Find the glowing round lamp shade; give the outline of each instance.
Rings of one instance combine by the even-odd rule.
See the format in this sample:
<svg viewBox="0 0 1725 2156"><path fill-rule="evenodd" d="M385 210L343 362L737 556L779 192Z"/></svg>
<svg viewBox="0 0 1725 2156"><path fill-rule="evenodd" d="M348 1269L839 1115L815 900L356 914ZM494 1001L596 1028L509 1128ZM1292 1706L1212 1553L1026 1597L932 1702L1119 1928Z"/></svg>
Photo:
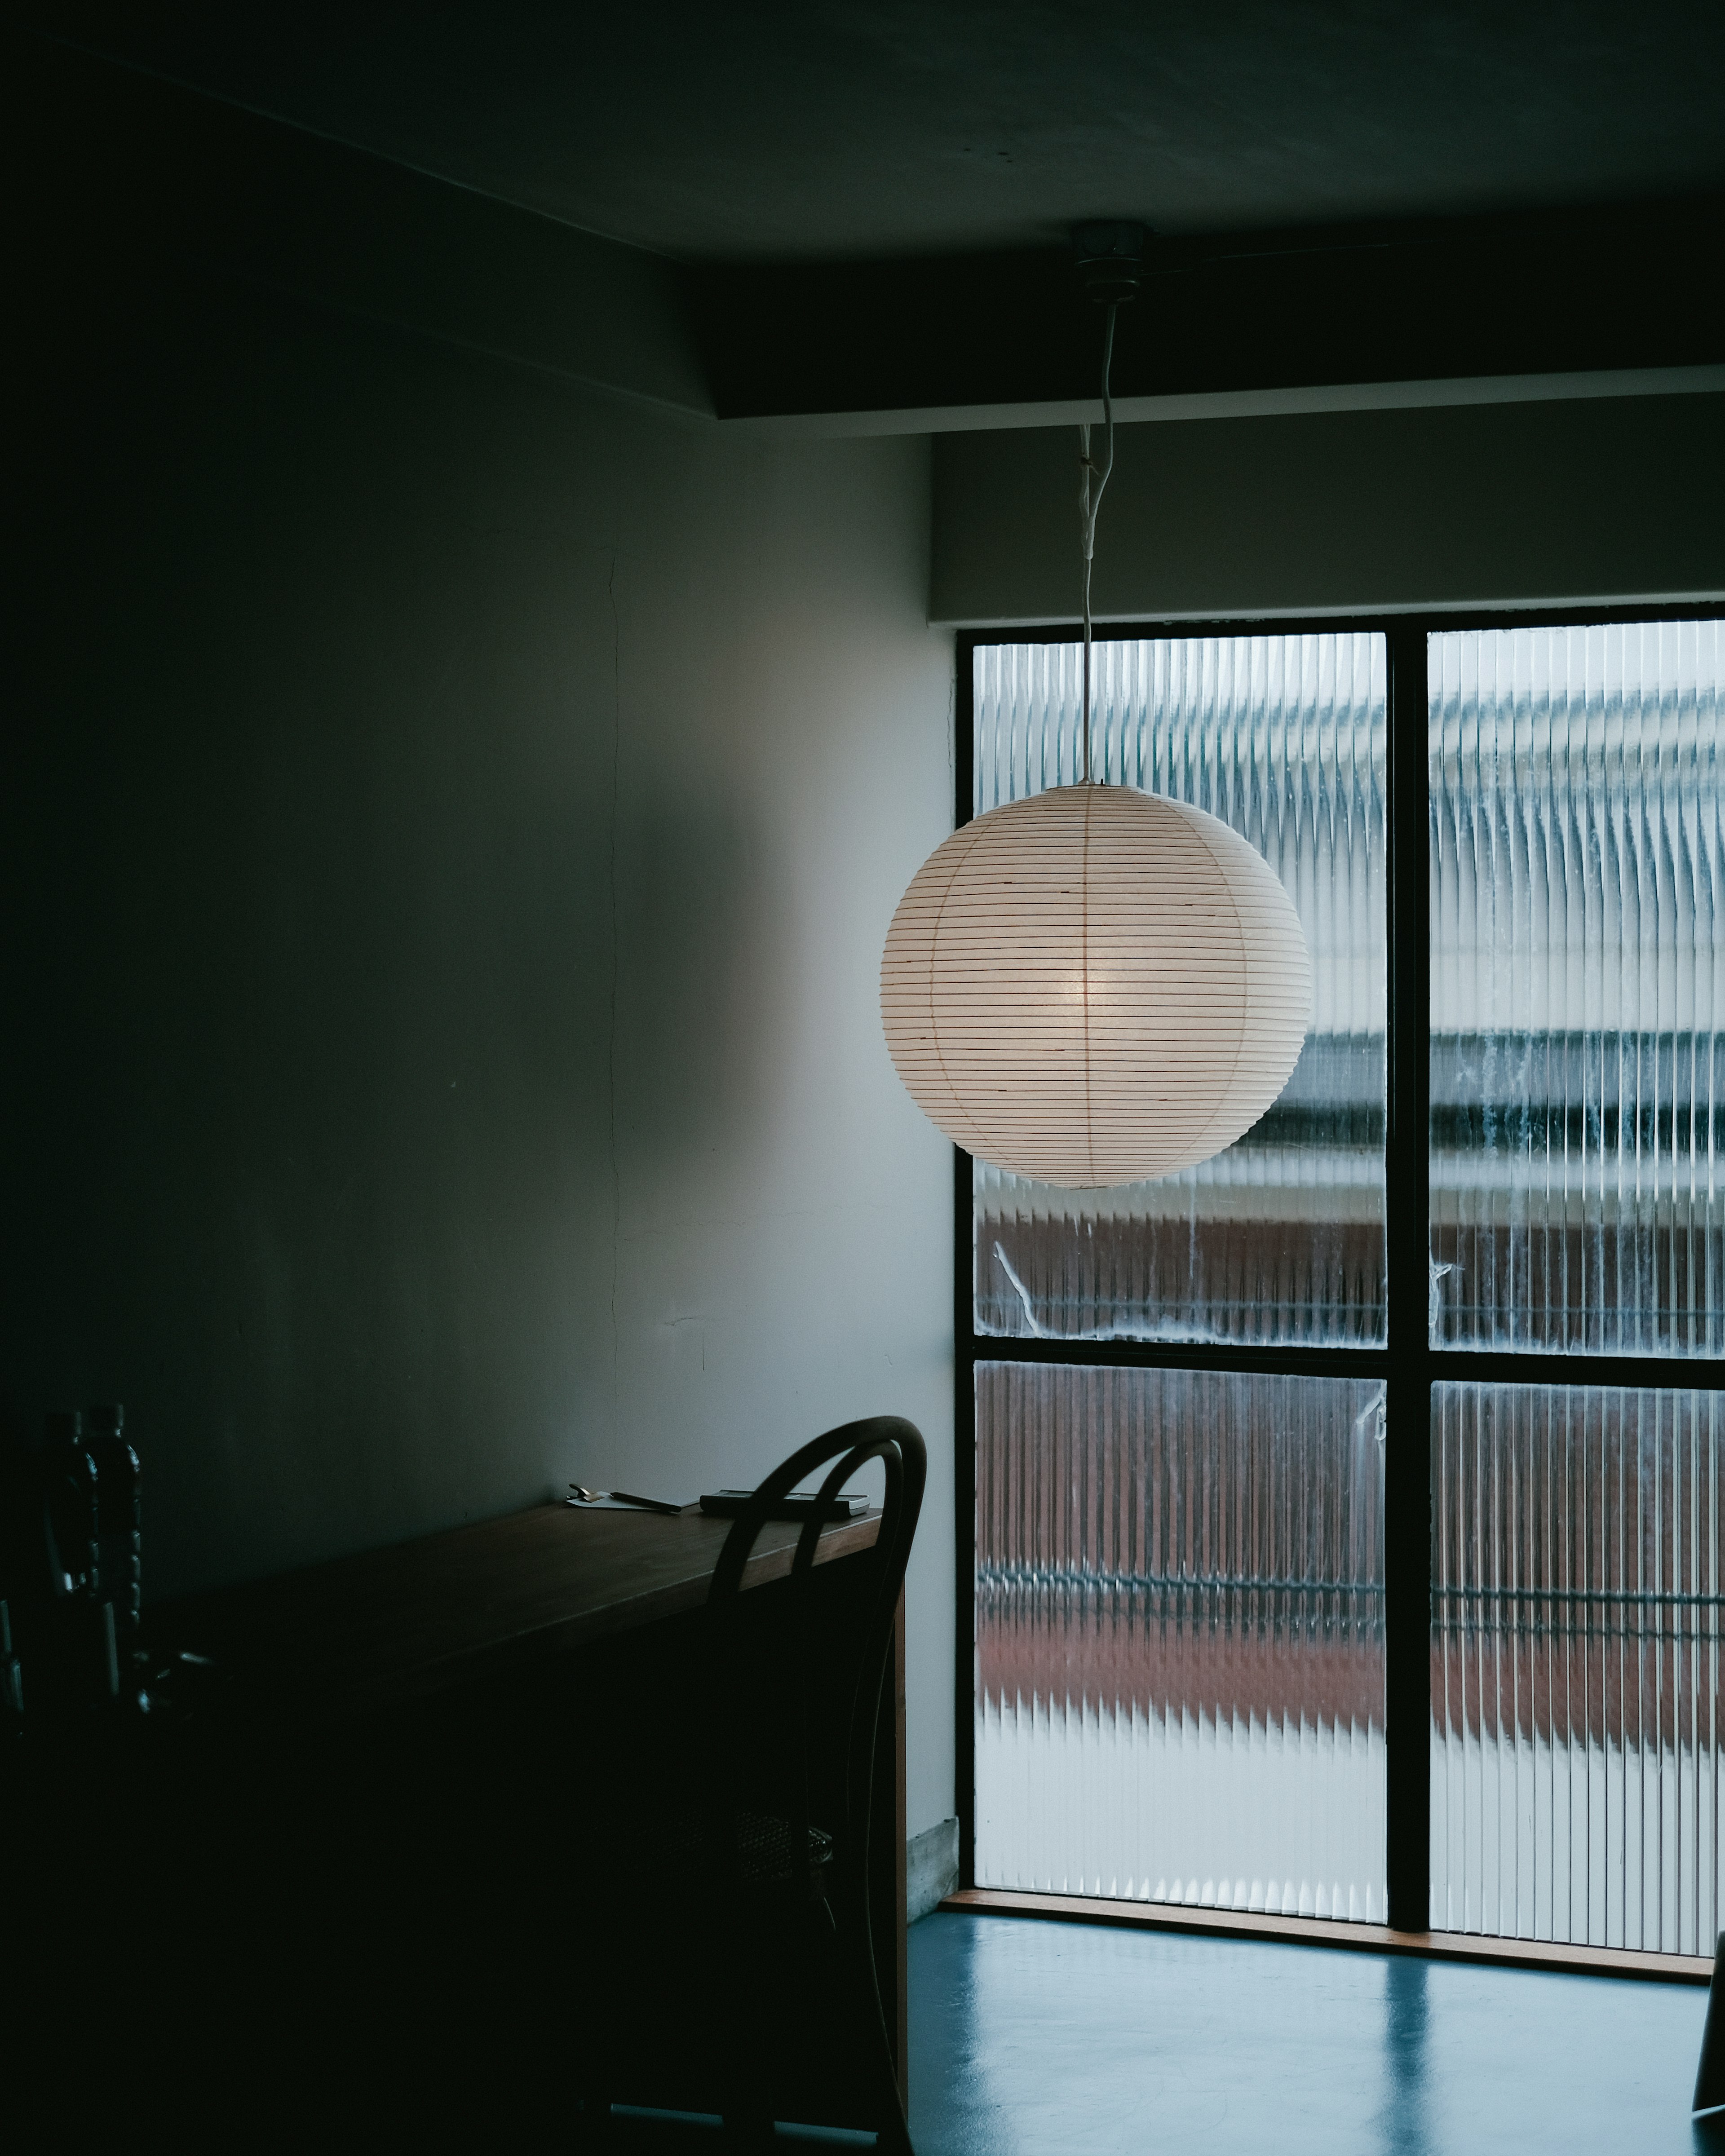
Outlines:
<svg viewBox="0 0 1725 2156"><path fill-rule="evenodd" d="M1269 865L1241 836L1204 811L1125 786L1081 784L1049 790L994 809L954 833L918 870L895 912L881 963L881 1007L887 1045L898 1072L919 1106L958 1145L997 1168L1063 1188L1095 1188L1165 1175L1214 1155L1241 1135L1277 1097L1294 1067L1312 1013L1312 968L1295 908Z"/></svg>

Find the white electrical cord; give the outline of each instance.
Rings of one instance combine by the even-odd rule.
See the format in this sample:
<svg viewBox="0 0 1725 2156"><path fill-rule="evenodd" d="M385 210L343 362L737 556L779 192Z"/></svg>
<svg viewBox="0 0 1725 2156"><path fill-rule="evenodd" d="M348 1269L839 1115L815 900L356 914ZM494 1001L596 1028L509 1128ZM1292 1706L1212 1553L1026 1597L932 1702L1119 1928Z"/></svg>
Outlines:
<svg viewBox="0 0 1725 2156"><path fill-rule="evenodd" d="M1101 375L1101 398L1106 434L1106 458L1100 468L1091 459L1091 427L1087 424L1080 426L1082 480L1081 492L1083 572L1082 779L1089 784L1091 773L1091 732L1092 628L1091 593L1096 522L1101 496L1111 476L1114 456L1114 426L1110 382L1117 304L1108 303Z"/></svg>

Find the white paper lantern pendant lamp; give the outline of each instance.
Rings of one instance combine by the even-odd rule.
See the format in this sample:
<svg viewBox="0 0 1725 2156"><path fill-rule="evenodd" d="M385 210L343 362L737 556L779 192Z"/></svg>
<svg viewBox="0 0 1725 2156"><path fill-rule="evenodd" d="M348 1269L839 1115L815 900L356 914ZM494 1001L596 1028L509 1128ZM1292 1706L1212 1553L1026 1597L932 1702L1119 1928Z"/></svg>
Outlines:
<svg viewBox="0 0 1725 2156"><path fill-rule="evenodd" d="M1081 275L1108 307L1101 385L1107 448L1100 467L1090 460L1089 428L1081 429L1084 630L1082 780L1006 804L960 828L919 869L896 911L882 956L881 1009L887 1044L897 1071L918 1105L957 1144L997 1168L1064 1188L1096 1188L1168 1174L1219 1153L1254 1124L1283 1090L1300 1052L1312 1012L1311 964L1295 907L1266 861L1230 827L1189 803L1090 779L1091 570L1096 509L1112 466L1113 424L1109 380L1117 304L1137 290L1141 227L1079 228Z"/></svg>

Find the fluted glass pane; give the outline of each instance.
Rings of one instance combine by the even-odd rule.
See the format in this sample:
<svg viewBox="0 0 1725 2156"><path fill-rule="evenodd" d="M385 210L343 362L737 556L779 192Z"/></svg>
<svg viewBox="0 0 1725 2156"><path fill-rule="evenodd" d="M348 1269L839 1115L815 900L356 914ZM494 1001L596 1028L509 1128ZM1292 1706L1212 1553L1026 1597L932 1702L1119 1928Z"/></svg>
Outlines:
<svg viewBox="0 0 1725 2156"><path fill-rule="evenodd" d="M1433 1635L1432 1924L1441 1928L1627 1948L1712 1954L1720 1922L1720 1471L1725 1397L1706 1392L1445 1383L1432 1389L1435 1543Z"/></svg>
<svg viewBox="0 0 1725 2156"><path fill-rule="evenodd" d="M1373 1342L1384 1338L1384 866L1385 639L1376 633L1111 641L1095 647L1094 775L1194 803L1235 828L1266 856L1295 901L1313 963L1314 1019L1295 1070L1276 1103L1240 1141L1211 1160L1175 1176L1100 1191L1068 1192L978 1164L975 1172L975 1327L981 1334L1078 1339ZM974 653L976 813L1080 775L1081 647L1063 644L979 646Z"/></svg>
<svg viewBox="0 0 1725 2156"><path fill-rule="evenodd" d="M1384 1917L1382 1386L1368 1380L993 1363L978 1367L976 1878L987 1886L1381 1922Z"/></svg>
<svg viewBox="0 0 1725 2156"><path fill-rule="evenodd" d="M1432 1337L1437 1345L1676 1355L1725 1353L1725 1224L1716 1163L1725 1086L1720 1029L1725 1007L1725 855L1722 855L1718 731L1725 679L1725 624L1712 621L1444 633L1429 639L1432 989L1430 1192Z"/></svg>

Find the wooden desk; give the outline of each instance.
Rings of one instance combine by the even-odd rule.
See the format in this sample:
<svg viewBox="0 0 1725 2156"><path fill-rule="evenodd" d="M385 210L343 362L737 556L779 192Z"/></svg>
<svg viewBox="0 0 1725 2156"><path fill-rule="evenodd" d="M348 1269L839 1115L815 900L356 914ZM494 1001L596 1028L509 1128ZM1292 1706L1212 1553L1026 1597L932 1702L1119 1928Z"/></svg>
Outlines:
<svg viewBox="0 0 1725 2156"><path fill-rule="evenodd" d="M389 1707L453 1686L517 1673L536 1661L583 1649L597 1640L699 1609L731 1524L690 1507L680 1516L584 1510L554 1504L182 1601L151 1617L151 1630L213 1656L238 1677L235 1712L332 1721ZM763 1530L742 1580L747 1589L788 1577L799 1527L779 1522ZM877 1515L824 1529L814 1559L823 1565L873 1547L879 1529Z"/></svg>
<svg viewBox="0 0 1725 2156"><path fill-rule="evenodd" d="M381 1870L397 1872L396 1907L429 1877L454 1899L505 1901L518 1915L518 1938L503 1954L524 1966L571 1914L566 1886L554 1917L535 1881L547 1863L591 1864L567 1819L571 1788L583 1771L602 1774L615 1737L596 1733L584 1760L572 1738L623 1657L628 1674L609 1695L667 1701L666 1675L691 1666L711 1573L731 1523L700 1515L590 1512L557 1504L187 1600L150 1615L151 1637L214 1657L227 1677L217 1707L205 1717L201 1753L216 1762L204 1819L225 1820L242 1788L262 1825L216 1830L228 1863L241 1839L297 1840L289 1861L301 1894L337 1877L330 1900L362 1898ZM906 2078L903 1607L900 1609L894 1680L882 1704L870 1836L875 1937L896 1946L879 1958L902 2087ZM754 1591L788 1577L799 1529L783 1523L764 1530L742 1584ZM824 1531L815 1563L831 1568L874 1548L879 1523L874 1514ZM417 1909L408 1917L403 1956L458 1951L420 1932ZM357 1845L321 1822L345 1813L364 1824ZM256 1881L249 1845L235 1876ZM305 1855L301 1823L310 1819L316 1855ZM616 1729L595 1703L593 1730Z"/></svg>

